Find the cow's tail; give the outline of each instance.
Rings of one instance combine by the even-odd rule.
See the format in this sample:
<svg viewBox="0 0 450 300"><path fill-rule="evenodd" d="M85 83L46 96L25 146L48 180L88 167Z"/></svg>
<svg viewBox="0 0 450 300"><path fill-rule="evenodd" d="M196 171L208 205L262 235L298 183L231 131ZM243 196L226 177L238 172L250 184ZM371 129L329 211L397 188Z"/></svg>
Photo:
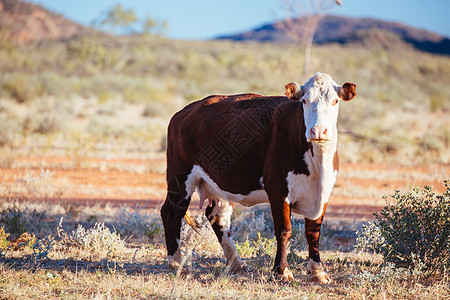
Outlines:
<svg viewBox="0 0 450 300"><path fill-rule="evenodd" d="M196 233L200 234L200 230L201 230L203 226L194 218L192 216L190 213L189 209L188 209L185 214L184 218L186 222Z"/></svg>

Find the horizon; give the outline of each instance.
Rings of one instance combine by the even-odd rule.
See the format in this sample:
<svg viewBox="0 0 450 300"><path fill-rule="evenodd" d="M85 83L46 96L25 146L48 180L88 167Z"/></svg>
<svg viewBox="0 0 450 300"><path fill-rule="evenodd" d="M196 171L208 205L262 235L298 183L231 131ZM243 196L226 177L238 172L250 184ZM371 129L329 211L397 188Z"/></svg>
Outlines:
<svg viewBox="0 0 450 300"><path fill-rule="evenodd" d="M94 1L80 0L75 3L56 0L26 0L29 2L41 5L48 10L60 14L73 21L88 26L92 26L92 22L117 4L121 4L125 9L132 9L141 18L148 16L157 21L168 23L168 28L164 35L171 39L192 40L208 40L221 36L242 33L282 19L283 11L280 7L282 1L272 0L264 0L258 1L258 5L254 5L251 1L246 2L231 0L226 3L206 2L199 0L194 0L187 2L176 0L170 0L162 2L157 2L141 0L117 1L100 0ZM371 18L385 21L402 23L408 26L438 34L446 38L450 38L450 23L446 14L450 9L450 1L442 0L435 0L433 5L424 5L422 1L399 0L394 2L386 0L381 0L374 2L364 2L357 0L344 0L342 6L336 6L326 14L356 18Z"/></svg>

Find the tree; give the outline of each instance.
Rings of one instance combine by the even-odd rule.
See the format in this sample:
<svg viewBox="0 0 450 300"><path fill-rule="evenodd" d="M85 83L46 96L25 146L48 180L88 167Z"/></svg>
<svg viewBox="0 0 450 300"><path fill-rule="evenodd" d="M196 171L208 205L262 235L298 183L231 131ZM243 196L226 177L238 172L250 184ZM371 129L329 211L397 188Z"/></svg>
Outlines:
<svg viewBox="0 0 450 300"><path fill-rule="evenodd" d="M277 27L286 33L289 38L294 41L305 45L305 54L302 75L305 80L309 73L310 57L314 36L321 20L324 16L326 12L330 10L335 5L342 5L341 0L282 0L283 9L286 13L285 20L277 22Z"/></svg>
<svg viewBox="0 0 450 300"><path fill-rule="evenodd" d="M161 22L155 20L149 16L147 16L142 22L142 34L162 35L167 28L169 24L165 21Z"/></svg>
<svg viewBox="0 0 450 300"><path fill-rule="evenodd" d="M168 22L159 22L154 20L148 16L144 20L139 19L133 9L124 9L121 4L116 4L92 22L93 25L102 30L108 31L112 34L132 34L139 33L144 35L151 34L159 35L168 27ZM131 55L129 48L129 39L121 39L116 41L121 44L120 59L109 72L108 75L114 75L120 72L121 69L125 66ZM107 41L108 47L112 47L111 41ZM111 60L109 56L106 60Z"/></svg>
<svg viewBox="0 0 450 300"><path fill-rule="evenodd" d="M133 26L137 23L138 19L135 13L132 9L127 10L123 8L121 4L117 4L109 10L104 18L100 22L100 26L109 27L113 33L116 33L119 28L129 34L132 30Z"/></svg>
<svg viewBox="0 0 450 300"><path fill-rule="evenodd" d="M163 35L169 24L165 21L161 22L147 16L141 20L132 9L124 9L121 4L116 4L92 22L93 26L98 27L99 29L108 31L114 34L127 34L138 33L148 35L148 34L155 35Z"/></svg>

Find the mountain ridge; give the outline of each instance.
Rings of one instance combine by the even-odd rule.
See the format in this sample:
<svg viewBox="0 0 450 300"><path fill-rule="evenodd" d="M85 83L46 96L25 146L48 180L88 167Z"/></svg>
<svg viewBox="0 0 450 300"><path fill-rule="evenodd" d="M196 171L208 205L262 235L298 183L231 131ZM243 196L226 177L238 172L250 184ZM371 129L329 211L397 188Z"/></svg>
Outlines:
<svg viewBox="0 0 450 300"><path fill-rule="evenodd" d="M318 28L314 37L314 43L319 45L331 43L336 43L343 44L361 42L365 38L364 33L369 33L374 30L396 35L406 43L411 45L417 49L427 52L438 54L450 55L450 40L438 34L406 25L398 22L393 22L370 18L354 18L332 15L328 15L323 18L319 24ZM215 39L225 39L237 41L253 41L264 42L291 43L293 42L287 35L276 23L268 23L252 30L236 34L219 36Z"/></svg>
<svg viewBox="0 0 450 300"><path fill-rule="evenodd" d="M60 39L69 39L85 32L90 31L90 29L63 16L47 9L40 5L34 4L29 2L17 0L0 0L0 39L10 41L21 43L25 43L33 41L40 41Z"/></svg>
<svg viewBox="0 0 450 300"><path fill-rule="evenodd" d="M353 18L330 15L324 17L320 23L314 38L314 44L321 44L335 43L344 44L353 44L358 43L368 47L380 45L386 47L402 43L423 51L435 54L450 55L450 39L435 33L405 25L398 22L392 22L369 18ZM0 40L21 43L26 43L34 41L63 40L69 40L77 36L98 31L90 27L79 24L61 15L51 11L40 5L21 0L0 0ZM252 30L237 34L219 36L215 39L225 39L237 41L249 41L283 43L293 43L286 34L274 23L267 23Z"/></svg>

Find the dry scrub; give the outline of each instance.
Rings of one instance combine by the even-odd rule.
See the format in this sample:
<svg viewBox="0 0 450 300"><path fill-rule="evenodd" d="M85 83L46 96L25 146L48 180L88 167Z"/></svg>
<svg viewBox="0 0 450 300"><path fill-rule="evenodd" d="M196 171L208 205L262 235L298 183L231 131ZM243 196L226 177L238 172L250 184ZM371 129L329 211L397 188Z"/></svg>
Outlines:
<svg viewBox="0 0 450 300"><path fill-rule="evenodd" d="M36 204L19 202L9 199L2 199L2 211L10 212L13 207L20 223L28 224L31 207L36 213L43 211L43 226L25 226L37 238L22 243L19 247L17 241L8 242L6 233L0 229L1 248L0 275L0 296L6 298L140 298L180 298L235 299L248 298L313 299L320 298L335 299L422 298L445 299L450 291L447 272L428 279L422 279L419 267L411 269L398 269L389 264L384 264L382 256L355 249L355 230L361 227L362 223L354 224L352 228L325 224L322 236L322 255L325 267L334 280L330 285L321 285L310 282L306 273L307 256L302 220L294 220L294 231L288 259L295 277L294 283L281 284L274 279L271 271L273 255L276 248L273 236L269 210L263 207L237 211L233 221L233 230L238 249L250 271L246 276L228 273L221 249L203 214L196 218L205 225L200 235L185 225L182 232L184 254L189 256L188 264L191 273L178 276L167 268L160 220L157 211L123 207L67 207L62 203L54 205L50 211L46 203ZM11 222L5 219L1 222L8 233Z"/></svg>

